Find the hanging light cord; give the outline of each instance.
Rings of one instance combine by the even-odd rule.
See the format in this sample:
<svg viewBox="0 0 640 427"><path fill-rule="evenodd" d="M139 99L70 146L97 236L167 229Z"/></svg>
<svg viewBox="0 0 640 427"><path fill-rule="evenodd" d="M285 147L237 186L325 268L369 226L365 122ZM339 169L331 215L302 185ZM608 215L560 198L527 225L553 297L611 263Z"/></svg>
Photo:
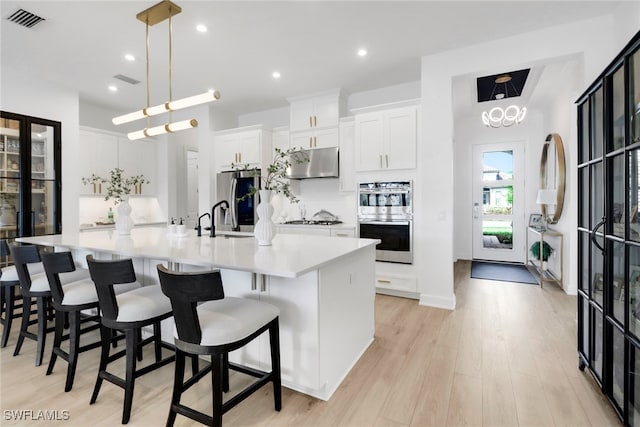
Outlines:
<svg viewBox="0 0 640 427"><path fill-rule="evenodd" d="M146 26L146 93L147 108L150 108L150 68L149 64L150 60L150 56L149 51L150 51L150 47L149 26L148 19L147 17ZM146 118L148 128L150 124L150 119L148 115Z"/></svg>
<svg viewBox="0 0 640 427"><path fill-rule="evenodd" d="M173 101L172 96L172 19L170 13L169 20L169 102ZM172 122L172 112L170 109L169 114L169 122Z"/></svg>

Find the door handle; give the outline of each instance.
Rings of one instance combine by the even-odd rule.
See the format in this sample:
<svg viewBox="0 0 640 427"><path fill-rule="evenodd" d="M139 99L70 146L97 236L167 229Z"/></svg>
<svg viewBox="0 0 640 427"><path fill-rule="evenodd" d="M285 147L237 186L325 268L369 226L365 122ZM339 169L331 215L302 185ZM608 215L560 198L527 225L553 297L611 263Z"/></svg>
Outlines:
<svg viewBox="0 0 640 427"><path fill-rule="evenodd" d="M598 242L596 238L596 233L599 228L603 225L604 225L606 221L606 217L602 217L602 220L595 225L591 232L592 233L591 238L592 241L594 245L598 247L603 254L604 254L605 250Z"/></svg>

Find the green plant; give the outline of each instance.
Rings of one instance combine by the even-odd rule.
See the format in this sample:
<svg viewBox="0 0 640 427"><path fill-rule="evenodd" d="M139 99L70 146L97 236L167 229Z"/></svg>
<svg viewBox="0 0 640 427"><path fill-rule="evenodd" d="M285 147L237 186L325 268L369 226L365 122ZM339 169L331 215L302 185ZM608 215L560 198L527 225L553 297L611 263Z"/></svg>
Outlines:
<svg viewBox="0 0 640 427"><path fill-rule="evenodd" d="M292 161L296 163L303 163L309 161L308 155L300 148L291 148L284 151L276 147L273 161L268 167L265 174L261 174L261 170L255 167L250 169L248 164L242 168L238 168L235 164L231 166L237 170L249 171L251 176L260 178L262 189L271 190L275 193L283 195L288 198L290 202L295 203L299 201L291 191L289 180L286 177L287 171L290 166ZM237 200L243 200L254 195L259 189L251 186L249 192Z"/></svg>
<svg viewBox="0 0 640 427"><path fill-rule="evenodd" d="M114 203L116 204L124 200L125 197L129 195L134 188L150 182L142 175L137 175L127 178L123 177L124 170L119 168L115 168L110 171L110 179L106 179L93 174L88 178L82 178L82 181L85 185L89 183L94 184L107 183L107 193L104 199L107 201L112 198L115 198Z"/></svg>
<svg viewBox="0 0 640 427"><path fill-rule="evenodd" d="M546 262L554 250L547 242L544 242L542 246L542 260ZM531 245L530 250L532 254L535 259L540 259L540 242L536 241Z"/></svg>

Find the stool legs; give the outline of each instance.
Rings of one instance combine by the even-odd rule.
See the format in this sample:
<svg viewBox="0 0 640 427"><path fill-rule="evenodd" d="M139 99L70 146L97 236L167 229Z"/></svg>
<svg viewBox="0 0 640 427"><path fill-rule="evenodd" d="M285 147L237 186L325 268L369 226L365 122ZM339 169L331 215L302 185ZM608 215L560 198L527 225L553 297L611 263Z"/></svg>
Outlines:
<svg viewBox="0 0 640 427"><path fill-rule="evenodd" d="M213 402L212 426L218 427L222 427L223 403L223 383L225 367L223 354L218 353L211 355L212 385L212 404Z"/></svg>
<svg viewBox="0 0 640 427"><path fill-rule="evenodd" d="M184 378L185 360L185 353L180 350L176 349L176 353L174 377L174 382L169 414L166 425L167 427L171 427L174 425L177 413L176 414L175 408L180 402Z"/></svg>
<svg viewBox="0 0 640 427"><path fill-rule="evenodd" d="M100 327L101 345L101 354L100 358L98 374L94 388L94 390L90 400L90 404L95 404L103 380L103 376L106 372L106 368L108 363L109 353L112 333L111 329L102 326Z"/></svg>
<svg viewBox="0 0 640 427"><path fill-rule="evenodd" d="M29 324L29 322L31 311L31 306L32 302L30 296L23 296L23 306L22 311L21 324L20 329L13 356L17 356L19 354L25 338Z"/></svg>
<svg viewBox="0 0 640 427"><path fill-rule="evenodd" d="M4 348L7 345L8 339L14 316L15 301L16 299L15 290L15 286L1 286L0 289L3 294L4 316L2 337L0 343L0 347Z"/></svg>
<svg viewBox="0 0 640 427"><path fill-rule="evenodd" d="M271 322L269 328L270 348L272 369L272 377L274 396L274 406L276 411L280 411L282 406L281 383L280 351L279 334L279 320L277 318Z"/></svg>

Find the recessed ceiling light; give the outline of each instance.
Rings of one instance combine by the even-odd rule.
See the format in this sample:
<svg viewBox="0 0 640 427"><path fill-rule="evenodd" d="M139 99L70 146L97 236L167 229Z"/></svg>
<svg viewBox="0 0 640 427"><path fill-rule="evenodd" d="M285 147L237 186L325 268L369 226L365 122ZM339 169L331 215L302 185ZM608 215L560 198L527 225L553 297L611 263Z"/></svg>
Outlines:
<svg viewBox="0 0 640 427"><path fill-rule="evenodd" d="M200 24L196 26L196 29L197 31L202 33L207 32L207 27L205 25L201 24Z"/></svg>
<svg viewBox="0 0 640 427"><path fill-rule="evenodd" d="M131 61L135 61L135 56L131 54L125 54L125 56L124 56L126 60Z"/></svg>
<svg viewBox="0 0 640 427"><path fill-rule="evenodd" d="M281 76L280 72L276 71L275 70L272 74L272 77L275 79L279 79Z"/></svg>
<svg viewBox="0 0 640 427"><path fill-rule="evenodd" d="M367 55L367 50L363 48L361 49L359 49L357 53L359 55L357 56L363 57Z"/></svg>
<svg viewBox="0 0 640 427"><path fill-rule="evenodd" d="M117 92L118 90L118 89L115 85L111 85L108 87L109 91L113 92Z"/></svg>

